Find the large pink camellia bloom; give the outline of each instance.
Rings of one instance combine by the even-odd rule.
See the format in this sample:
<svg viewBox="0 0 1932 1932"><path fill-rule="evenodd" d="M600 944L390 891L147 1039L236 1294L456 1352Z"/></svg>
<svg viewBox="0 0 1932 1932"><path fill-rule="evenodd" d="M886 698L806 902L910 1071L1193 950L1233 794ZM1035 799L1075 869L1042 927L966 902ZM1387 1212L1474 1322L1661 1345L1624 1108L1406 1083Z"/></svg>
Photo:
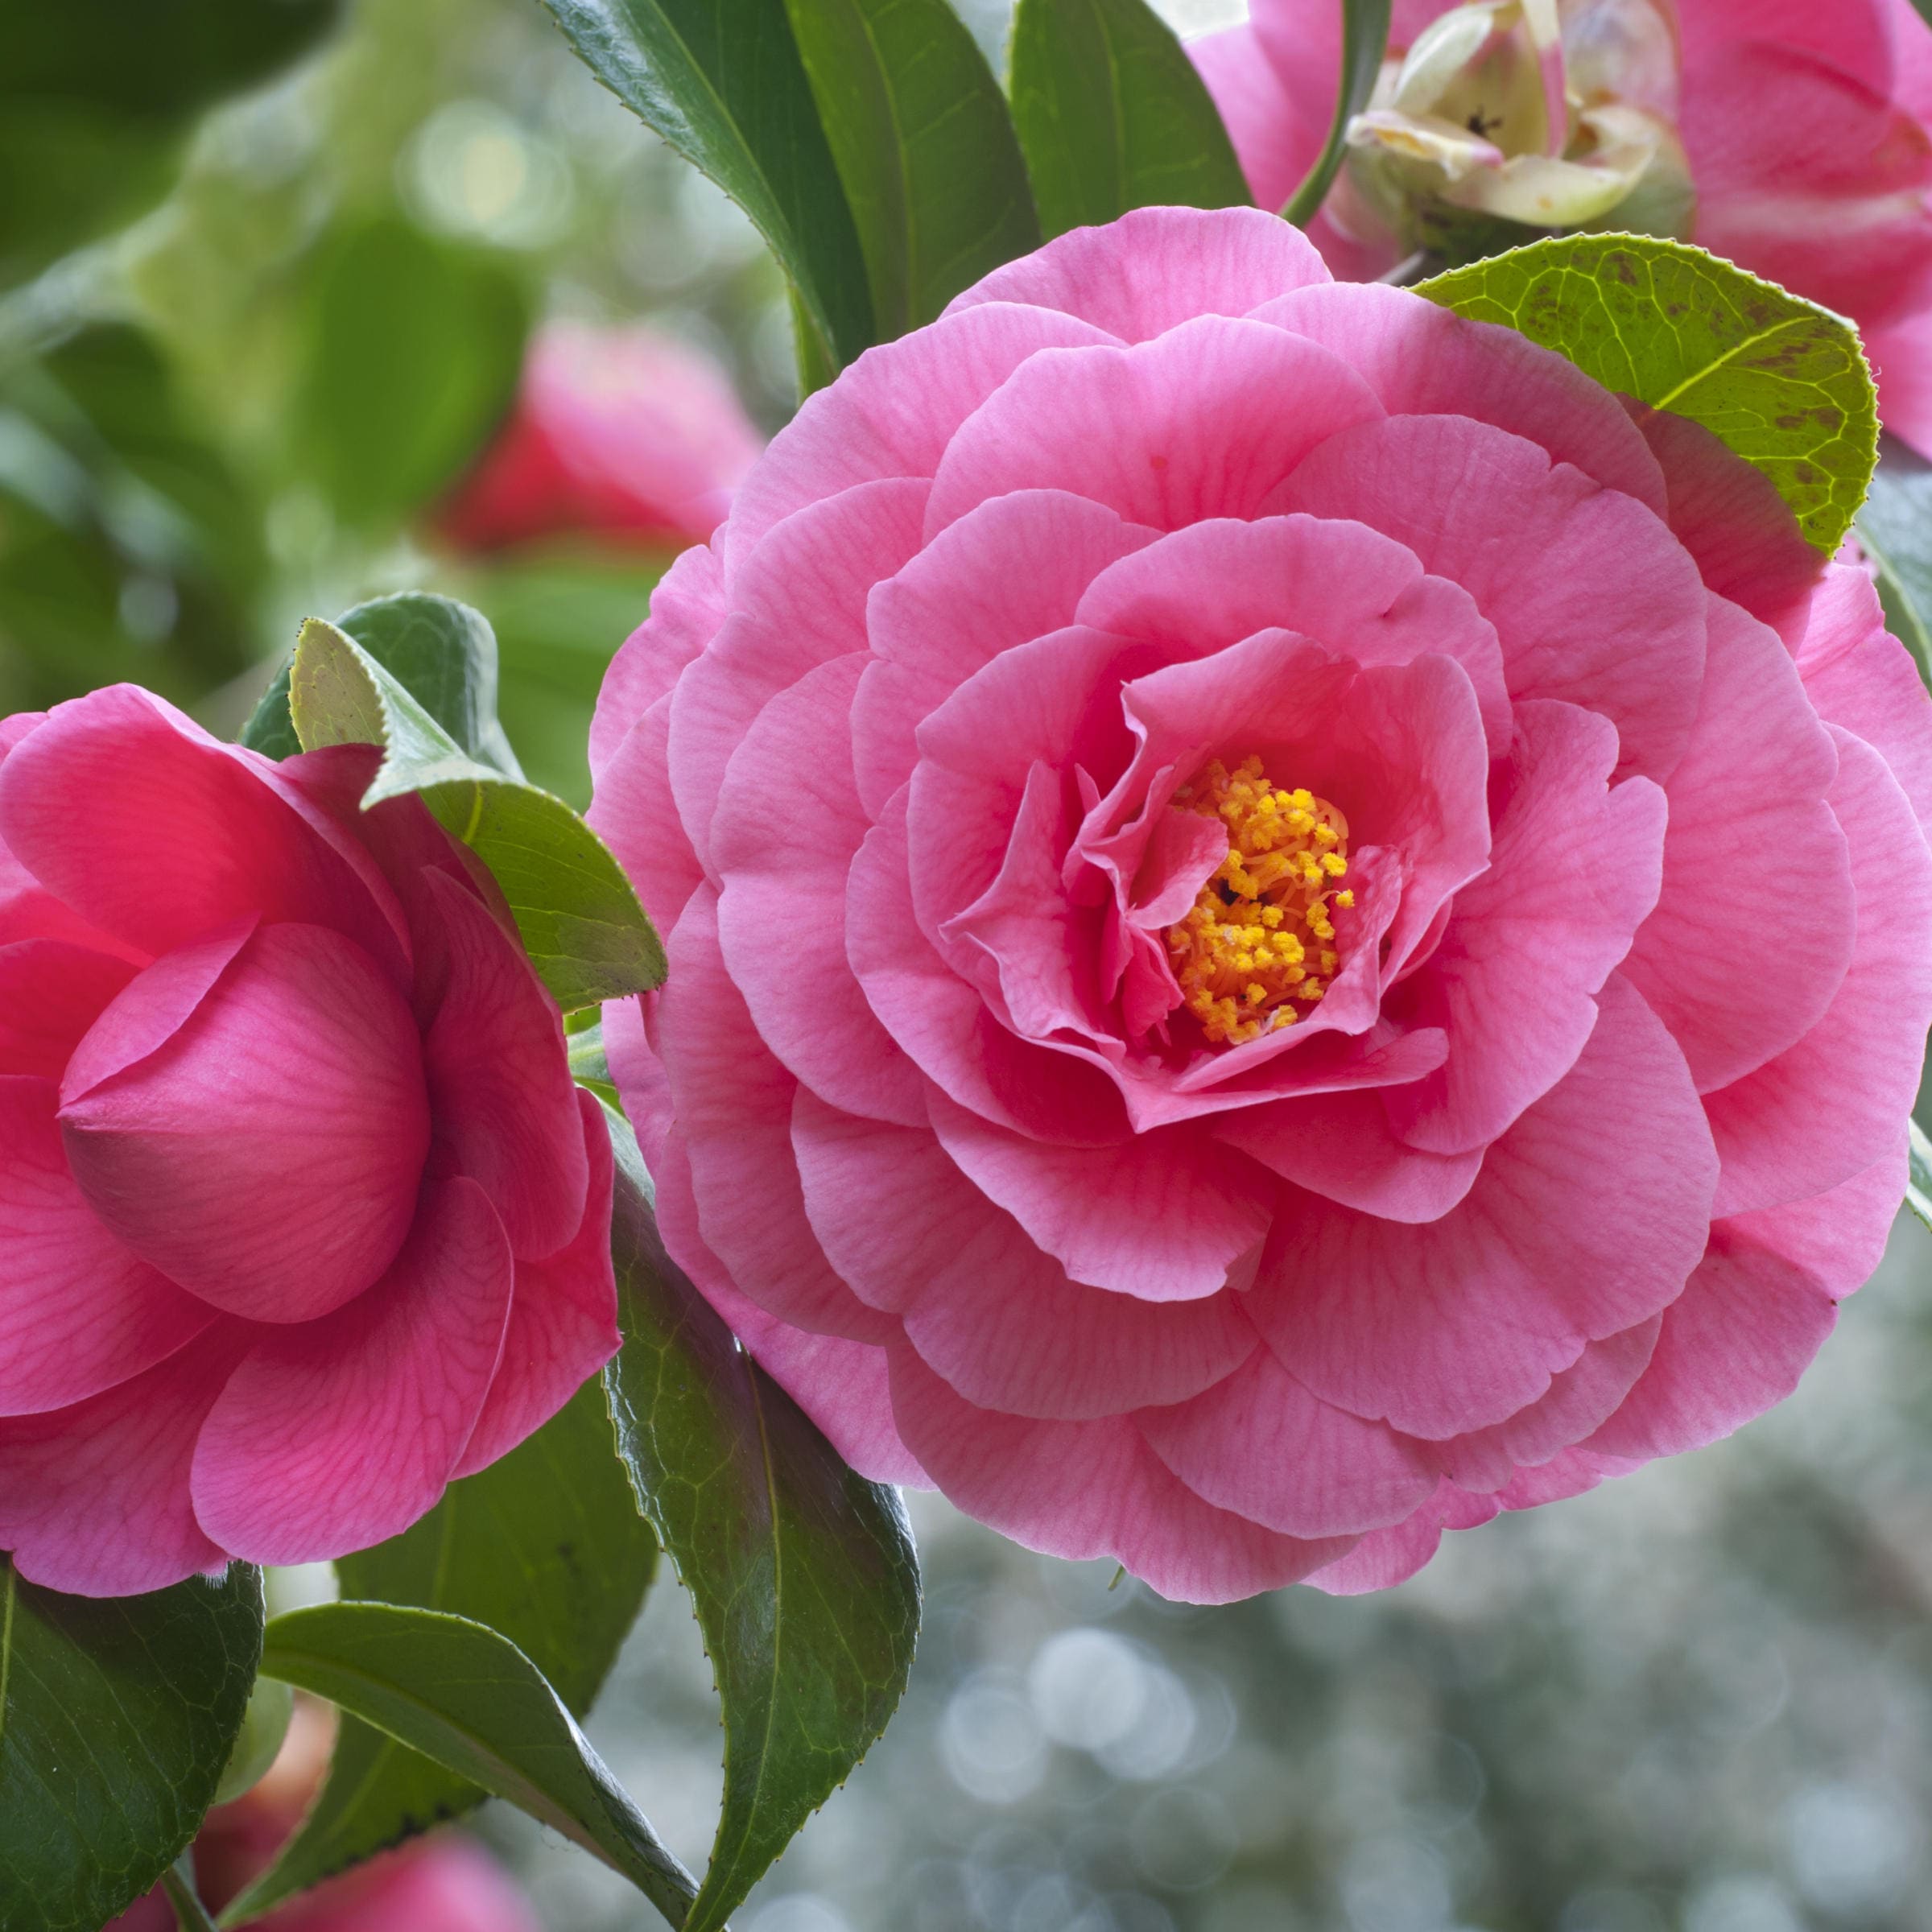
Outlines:
<svg viewBox="0 0 1932 1932"><path fill-rule="evenodd" d="M1550 229L1583 227L1672 234L1690 240L1857 321L1877 370L1886 424L1932 454L1932 33L1908 0L1393 0L1389 56L1369 111L1356 126L1347 168L1311 229L1337 275L1373 279L1417 245L1487 253ZM1329 0L1253 0L1250 23L1191 43L1260 204L1281 208L1314 161L1327 134L1339 81L1340 10Z"/></svg>
<svg viewBox="0 0 1932 1932"><path fill-rule="evenodd" d="M650 328L603 328L557 322L540 332L527 354L519 395L510 416L473 471L436 514L442 535L461 549L488 551L563 535L590 536L617 546L679 548L708 539L729 509L732 490L763 450L764 440L746 415L721 366L693 347Z"/></svg>
<svg viewBox="0 0 1932 1932"><path fill-rule="evenodd" d="M526 960L493 889L414 799L358 811L378 754L347 746L275 762L213 740L156 697L123 686L0 724L0 1545L30 1580L86 1596L146 1591L238 1558L275 1564L331 1558L398 1533L434 1505L450 1480L495 1460L551 1415L616 1347L615 1295L608 1248L611 1158L603 1123L569 1076L558 1013Z"/></svg>
<svg viewBox="0 0 1932 1932"><path fill-rule="evenodd" d="M1632 415L1565 361L1393 287L1335 284L1301 234L1261 212L1151 209L1066 237L986 278L931 326L865 355L777 438L712 545L681 559L609 675L595 727L596 817L670 935L667 988L606 1013L615 1067L654 1170L668 1249L852 1462L873 1476L926 1482L1022 1542L1067 1556L1113 1555L1171 1596L1220 1600L1310 1575L1339 1589L1389 1583L1423 1563L1440 1534L1722 1435L1785 1394L1880 1253L1903 1187L1905 1129L1932 1004L1932 708L1860 572L1791 557L1790 514L1695 424Z"/></svg>

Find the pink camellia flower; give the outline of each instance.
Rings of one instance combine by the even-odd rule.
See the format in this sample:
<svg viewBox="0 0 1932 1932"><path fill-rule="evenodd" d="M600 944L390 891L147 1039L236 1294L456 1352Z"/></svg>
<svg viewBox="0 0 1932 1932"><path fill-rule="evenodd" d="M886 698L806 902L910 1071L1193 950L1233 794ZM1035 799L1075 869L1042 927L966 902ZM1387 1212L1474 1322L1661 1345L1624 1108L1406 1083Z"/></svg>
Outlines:
<svg viewBox="0 0 1932 1932"><path fill-rule="evenodd" d="M493 1462L550 1416L615 1348L615 1296L608 1248L610 1153L601 1118L570 1080L558 1013L523 956L493 888L414 799L357 810L378 754L347 746L275 762L214 740L150 693L122 686L0 724L0 1542L30 1580L86 1596L146 1591L239 1558L280 1564L333 1557L398 1533L434 1505L449 1480Z"/></svg>
<svg viewBox="0 0 1932 1932"><path fill-rule="evenodd" d="M436 514L443 536L463 550L490 551L558 535L582 534L632 546L679 547L707 540L729 510L732 492L765 447L723 370L712 360L679 340L648 328L604 328L555 323L539 333L528 353L520 395L510 419L473 472Z"/></svg>
<svg viewBox="0 0 1932 1932"><path fill-rule="evenodd" d="M1902 1191L1905 1126L1932 1006L1932 708L1862 572L1811 557L1770 488L1692 423L1633 414L1561 358L1393 287L1335 283L1301 234L1261 212L1150 209L1067 236L981 281L932 325L865 355L776 439L712 545L682 558L610 672L594 729L595 812L670 937L667 988L607 1011L615 1067L654 1169L669 1250L858 1468L923 1482L1023 1543L1070 1557L1114 1556L1169 1596L1220 1600L1309 1575L1338 1590L1389 1583L1426 1561L1440 1534L1723 1435L1785 1395L1878 1256Z"/></svg>
<svg viewBox="0 0 1932 1932"><path fill-rule="evenodd" d="M1550 229L1588 228L1677 235L1856 320L1877 369L1887 426L1932 454L1932 32L1906 0L1394 0L1389 58L1369 110L1355 123L1345 171L1310 230L1338 276L1373 279L1418 246L1458 258L1509 246ZM1339 80L1340 10L1328 0L1253 0L1251 22L1191 43L1260 204L1281 208L1315 159L1327 132Z"/></svg>

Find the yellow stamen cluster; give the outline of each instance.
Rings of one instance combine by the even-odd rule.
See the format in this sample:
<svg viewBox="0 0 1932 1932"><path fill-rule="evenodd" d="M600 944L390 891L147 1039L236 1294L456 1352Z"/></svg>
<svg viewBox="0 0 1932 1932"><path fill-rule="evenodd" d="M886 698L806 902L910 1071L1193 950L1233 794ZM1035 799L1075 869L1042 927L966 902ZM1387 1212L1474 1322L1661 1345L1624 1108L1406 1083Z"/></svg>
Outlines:
<svg viewBox="0 0 1932 1932"><path fill-rule="evenodd" d="M1280 790L1264 772L1259 758L1250 756L1232 774L1216 759L1175 794L1174 808L1220 818L1227 829L1230 851L1183 920L1166 930L1170 960L1187 1005L1212 1042L1237 1044L1295 1023L1302 1010L1324 996L1340 963L1332 914L1353 909L1354 892L1340 883L1347 876L1348 822L1337 807L1305 789Z"/></svg>

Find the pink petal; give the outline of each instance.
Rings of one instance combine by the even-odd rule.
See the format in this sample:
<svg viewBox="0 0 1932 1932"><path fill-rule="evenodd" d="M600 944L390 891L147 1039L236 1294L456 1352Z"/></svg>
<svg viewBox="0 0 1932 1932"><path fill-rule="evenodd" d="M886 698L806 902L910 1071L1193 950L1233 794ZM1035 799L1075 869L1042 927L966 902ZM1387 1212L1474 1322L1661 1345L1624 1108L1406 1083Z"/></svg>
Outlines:
<svg viewBox="0 0 1932 1932"><path fill-rule="evenodd" d="M701 543L681 552L650 593L649 617L619 649L605 674L589 734L589 756L594 782L601 787L605 768L637 720L671 692L683 669L702 652L729 612L717 549Z"/></svg>
<svg viewBox="0 0 1932 1932"><path fill-rule="evenodd" d="M729 976L719 944L715 896L707 886L696 894L669 939L670 975L658 999L655 1037L675 1101L677 1121L687 1147L701 1238L736 1285L769 1312L799 1327L861 1341L883 1342L894 1325L861 1302L829 1265L806 1216L790 1134L797 1081L762 1042L749 1011Z"/></svg>
<svg viewBox="0 0 1932 1932"><path fill-rule="evenodd" d="M1615 729L1601 716L1568 704L1531 700L1517 707L1517 735L1507 769L1491 781L1495 828L1489 869L1459 894L1438 950L1396 997L1394 1015L1447 1031L1449 1055L1442 1071L1382 1095L1392 1126L1409 1143L1445 1155L1480 1151L1569 1071L1596 1025L1596 993L1629 950L1633 935L1657 902L1667 806L1661 788L1641 778L1610 786L1619 752Z"/></svg>
<svg viewBox="0 0 1932 1932"><path fill-rule="evenodd" d="M1856 951L1824 1016L1804 1038L1743 1079L1706 1096L1706 1106L1724 1167L1715 1212L1724 1216L1814 1195L1869 1167L1892 1148L1919 1087L1932 1009L1932 858L1907 799L1881 759L1868 745L1834 728L1839 753L1839 774L1827 797L1848 841L1856 900Z"/></svg>
<svg viewBox="0 0 1932 1932"><path fill-rule="evenodd" d="M1111 510L1065 492L1027 490L989 500L939 535L892 578L875 586L867 606L867 630L877 662L865 671L852 712L853 757L860 799L874 818L914 767L917 726L959 686L1005 651L1069 625L1086 588L1107 566L1152 540L1155 533L1125 522Z"/></svg>
<svg viewBox="0 0 1932 1932"><path fill-rule="evenodd" d="M128 961L67 940L43 939L0 946L0 1075L33 1075L58 1082L74 1050L104 1009L125 987L136 970Z"/></svg>
<svg viewBox="0 0 1932 1932"><path fill-rule="evenodd" d="M0 837L43 886L89 921L153 955L170 950L243 916L324 925L354 940L399 973L406 954L399 914L369 857L308 796L305 759L278 765L214 740L158 697L120 685L60 706L0 767ZM323 771L373 764L365 748L309 754Z"/></svg>
<svg viewBox="0 0 1932 1932"><path fill-rule="evenodd" d="M1508 1488L1522 1468L1540 1467L1588 1437L1616 1411L1653 1358L1663 1317L1657 1315L1621 1333L1589 1344L1572 1367L1555 1375L1546 1395L1504 1422L1429 1447L1431 1459L1442 1472L1464 1489L1490 1493Z"/></svg>
<svg viewBox="0 0 1932 1932"><path fill-rule="evenodd" d="M422 1054L436 1147L448 1159L438 1170L467 1174L481 1185L500 1216L518 1259L546 1257L562 1249L583 1223L588 1174L577 1092L571 1080L559 1013L520 947L473 895L434 872L425 881L440 916L436 937L446 979L440 1008L423 1039Z"/></svg>
<svg viewBox="0 0 1932 1932"><path fill-rule="evenodd" d="M1426 651L1447 655L1462 665L1476 689L1492 745L1500 751L1509 741L1509 706L1496 633L1459 586L1424 574L1412 551L1360 524L1295 516L1199 522L1168 535L1100 573L1078 605L1079 623L1205 658L1267 629L1285 628L1364 666L1406 664Z"/></svg>
<svg viewBox="0 0 1932 1932"><path fill-rule="evenodd" d="M1909 650L1886 631L1875 587L1864 571L1852 565L1829 565L1811 601L1810 619L1796 654L1799 674L1807 695L1821 717L1862 739L1880 753L1910 802L1922 828L1932 838L1932 700Z"/></svg>
<svg viewBox="0 0 1932 1932"><path fill-rule="evenodd" d="M1864 347L1877 381L1881 419L1886 429L1902 438L1922 456L1932 457L1932 311L1923 311L1864 332Z"/></svg>
<svg viewBox="0 0 1932 1932"><path fill-rule="evenodd" d="M1624 492L1662 517L1668 497L1658 463L1615 396L1562 356L1538 346L1514 329L1469 320L1406 290L1340 282L1298 291L1259 310L1255 316L1314 341L1342 357L1370 382L1390 417L1447 415L1485 423L1538 445L1554 463L1571 464L1605 488Z"/></svg>
<svg viewBox="0 0 1932 1932"><path fill-rule="evenodd" d="M114 1240L91 1212L68 1172L56 1118L59 1096L51 1080L0 1075L0 1416L61 1409L142 1373L188 1343L216 1320L216 1311L178 1289Z"/></svg>
<svg viewBox="0 0 1932 1932"><path fill-rule="evenodd" d="M1304 52L1286 73L1269 60L1253 23L1247 23L1191 40L1186 47L1220 112L1257 204L1271 211L1282 207L1298 188L1320 151L1327 130L1328 111L1303 98L1316 90L1295 84L1302 68L1327 70L1328 98L1332 98L1339 69L1339 45L1332 31L1325 35L1327 47Z"/></svg>
<svg viewBox="0 0 1932 1932"><path fill-rule="evenodd" d="M907 1339L925 1362L968 1399L1014 1414L1071 1419L1118 1414L1143 1403L1178 1401L1211 1386L1254 1350L1257 1339L1232 1293L1193 1302L1154 1303L1074 1282L1011 1217L976 1190L928 1134L839 1114L803 1095L793 1121L808 1211L836 1267L869 1302L900 1315Z"/></svg>
<svg viewBox="0 0 1932 1932"><path fill-rule="evenodd" d="M1306 1579L1312 1587L1330 1595L1352 1596L1393 1587L1419 1571L1436 1553L1444 1529L1474 1527L1494 1517L1502 1505L1490 1497L1472 1497L1445 1480L1430 1501L1404 1523L1366 1535L1347 1554Z"/></svg>
<svg viewBox="0 0 1932 1932"><path fill-rule="evenodd" d="M723 535L728 580L769 530L802 508L859 485L887 477L931 478L959 427L1013 371L1042 349L1108 343L1113 339L1091 325L1042 308L990 303L959 312L866 352L833 383L808 398L740 487Z"/></svg>
<svg viewBox="0 0 1932 1932"><path fill-rule="evenodd" d="M1077 1282L1150 1302L1179 1302L1220 1294L1240 1259L1257 1249L1269 1228L1277 1187L1258 1166L1185 1127L1133 1136L1112 1147L1090 1150L1026 1139L935 1094L928 1104L939 1143L972 1186L1007 1214Z"/></svg>
<svg viewBox="0 0 1932 1932"><path fill-rule="evenodd" d="M1851 960L1856 904L1844 836L1826 798L1838 760L1777 635L1721 600L1711 600L1706 686L1694 737L1670 782L1662 897L1638 935L1624 970L1680 1042L1702 1092L1731 1084L1803 1037L1823 1016ZM1775 960L1787 970L1767 969L1766 943L1775 934Z"/></svg>
<svg viewBox="0 0 1932 1932"><path fill-rule="evenodd" d="M902 1435L945 1494L961 1509L1026 1546L1069 1558L1113 1556L1165 1596L1183 1601L1219 1604L1282 1586L1341 1554L1343 1541L1309 1542L1284 1537L1202 1501L1158 1460L1129 1418L1079 1422L1030 1420L974 1408L903 1348L890 1356L894 1409Z"/></svg>
<svg viewBox="0 0 1932 1932"><path fill-rule="evenodd" d="M452 1475L464 1476L489 1465L546 1422L614 1355L620 1344L611 1244L611 1213L614 1170L609 1134L599 1101L587 1092L576 1095L590 1179L581 1225L565 1248L540 1261L518 1261L501 1360L469 1442Z"/></svg>
<svg viewBox="0 0 1932 1932"><path fill-rule="evenodd" d="M836 1107L908 1125L923 1123L923 1081L867 1004L847 955L844 935L847 873L869 826L855 791L846 725L866 658L857 653L818 667L769 702L752 724L727 771L713 839L712 862L724 884L717 912L720 945L733 984L744 998L762 1042L798 1079Z"/></svg>
<svg viewBox="0 0 1932 1932"><path fill-rule="evenodd" d="M1765 474L1740 457L1703 424L1671 411L1648 409L1625 398L1624 401L1667 478L1669 525L1698 564L1707 587L1776 629L1789 646L1803 634L1810 594L1823 567L1818 554L1806 540L1792 510Z"/></svg>
<svg viewBox="0 0 1932 1932"><path fill-rule="evenodd" d="M1435 1492L1437 1476L1422 1451L1380 1422L1365 1421L1315 1397L1263 1348L1224 1381L1177 1407L1145 1410L1136 1419L1142 1434L1164 1463L1203 1500L1283 1534L1310 1538L1356 1534L1401 1521Z"/></svg>
<svg viewBox="0 0 1932 1932"><path fill-rule="evenodd" d="M27 1580L72 1595L109 1596L138 1594L171 1586L197 1573L221 1570L229 1554L210 1539L196 1520L190 1495L190 1467L199 1430L251 1338L246 1324L224 1322L155 1367L74 1407L17 1418L0 1418L0 1542Z"/></svg>
<svg viewBox="0 0 1932 1932"><path fill-rule="evenodd" d="M673 926L704 874L683 827L671 787L669 756L671 697L658 700L623 738L603 766L587 817L617 859L661 933Z"/></svg>
<svg viewBox="0 0 1932 1932"><path fill-rule="evenodd" d="M1258 324L1204 315L1137 347L1046 350L1021 369L959 429L939 467L926 518L931 537L987 499L1026 489L1063 489L1109 506L1129 522L1168 530L1213 517L1257 515L1296 465L1327 437L1383 415L1371 389L1339 357L1313 344Z"/></svg>
<svg viewBox="0 0 1932 1932"><path fill-rule="evenodd" d="M1414 1227L1381 1220L1307 1197L1300 1211L1285 1203L1248 1307L1266 1341L1315 1395L1368 1419L1385 1418L1403 1433L1439 1440L1501 1422L1537 1401L1589 1342L1634 1327L1675 1298L1703 1249L1717 1174L1715 1155L1682 1058L1662 1025L1619 975L1604 987L1597 1028L1571 1073L1491 1147L1468 1199L1441 1220ZM1608 1139L1602 1123L1614 1117L1621 1126Z"/></svg>
<svg viewBox="0 0 1932 1932"><path fill-rule="evenodd" d="M869 1480L930 1488L930 1479L899 1438L892 1415L886 1349L834 1335L809 1333L774 1316L742 1294L700 1236L683 1136L673 1131L654 1172L658 1224L666 1248L766 1373L785 1389L849 1465Z"/></svg>
<svg viewBox="0 0 1932 1932"><path fill-rule="evenodd" d="M1298 230L1260 211L1150 207L1135 209L1104 227L1075 229L993 272L953 300L949 316L991 302L1025 303L1081 318L1129 345L1149 341L1203 316L1239 316L1293 288L1329 279L1318 252Z"/></svg>
<svg viewBox="0 0 1932 1932"><path fill-rule="evenodd" d="M1662 522L1633 499L1599 486L1523 439L1459 416L1397 417L1332 438L1302 465L1269 509L1357 519L1409 546L1428 572L1463 585L1499 635L1511 696L1562 698L1607 715L1617 727L1624 753L1620 771L1666 778L1682 754L1697 712L1707 596L1691 560Z"/></svg>
<svg viewBox="0 0 1932 1932"><path fill-rule="evenodd" d="M1294 1097L1226 1116L1214 1126L1215 1139L1241 1150L1297 1186L1348 1208L1390 1221L1417 1224L1439 1220L1465 1199L1481 1169L1484 1149L1446 1155L1408 1146L1394 1133L1380 1092L1360 1090Z"/></svg>
<svg viewBox="0 0 1932 1932"><path fill-rule="evenodd" d="M725 770L761 709L774 697L819 665L865 648L865 601L873 585L896 572L918 548L927 486L918 481L892 480L861 485L811 505L778 527L734 569L732 613L703 654L683 674L671 700L669 752L673 789L686 829L701 859L709 856Z"/></svg>
<svg viewBox="0 0 1932 1932"><path fill-rule="evenodd" d="M415 1022L394 986L359 947L326 927L275 924L250 935L192 1012L181 1017L179 979L166 959L140 976L108 1008L77 1051L62 1093L61 1122L69 1162L87 1202L110 1231L174 1282L226 1311L273 1322L305 1322L358 1295L389 1266L411 1225L431 1132Z"/></svg>
<svg viewBox="0 0 1932 1932"><path fill-rule="evenodd" d="M196 1513L205 1530L227 1550L254 1563L291 1564L332 1558L402 1533L439 1501L471 1435L502 1355L515 1267L501 1221L477 1183L462 1177L431 1186L410 1238L389 1273L369 1291L322 1319L262 1335L235 1371L204 1425L194 1457L192 1481Z"/></svg>

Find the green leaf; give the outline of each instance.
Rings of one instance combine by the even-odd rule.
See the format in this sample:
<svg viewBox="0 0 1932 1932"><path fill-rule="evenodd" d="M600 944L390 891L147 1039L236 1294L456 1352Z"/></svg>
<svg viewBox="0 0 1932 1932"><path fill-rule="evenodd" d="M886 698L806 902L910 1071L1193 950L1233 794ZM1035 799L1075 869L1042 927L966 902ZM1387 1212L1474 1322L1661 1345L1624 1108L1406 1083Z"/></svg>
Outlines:
<svg viewBox="0 0 1932 1932"><path fill-rule="evenodd" d="M1932 684L1932 466L1895 439L1887 439L1882 459L1856 522L1860 543L1878 568L1880 592L1890 630L1911 650L1922 676Z"/></svg>
<svg viewBox="0 0 1932 1932"><path fill-rule="evenodd" d="M0 287L15 280L140 211L167 189L183 139L197 114L220 98L262 81L312 46L340 16L341 0L64 0L63 4L0 6Z"/></svg>
<svg viewBox="0 0 1932 1932"><path fill-rule="evenodd" d="M262 1670L327 1699L552 1827L628 1879L675 1925L683 1925L696 1885L599 1758L545 1677L510 1640L475 1621L444 1612L353 1600L296 1610L270 1620L263 1641Z"/></svg>
<svg viewBox="0 0 1932 1932"><path fill-rule="evenodd" d="M1542 240L1418 283L1416 292L1463 316L1512 328L1563 355L1606 386L1699 423L1772 481L1813 546L1828 557L1838 549L1864 497L1877 457L1876 393L1853 327L1839 317L1686 244L1641 236L1579 234Z"/></svg>
<svg viewBox="0 0 1932 1932"><path fill-rule="evenodd" d="M479 612L452 599L425 592L407 592L367 601L345 613L336 625L402 685L462 752L514 778L522 775L497 720L498 654L492 626ZM301 749L289 706L291 658L262 700L242 735L242 742L273 758L293 755Z"/></svg>
<svg viewBox="0 0 1932 1932"><path fill-rule="evenodd" d="M575 1083L590 1090L613 1110L620 1106L619 1095L611 1073L600 1022L572 1034L568 1041L568 1062Z"/></svg>
<svg viewBox="0 0 1932 1932"><path fill-rule="evenodd" d="M1304 228L1320 208L1345 158L1347 130L1351 119L1366 107L1379 75L1389 40L1392 0L1335 0L1342 12L1343 33L1340 86L1329 132L1317 159L1282 210L1284 219Z"/></svg>
<svg viewBox="0 0 1932 1932"><path fill-rule="evenodd" d="M493 1466L451 1485L434 1511L400 1537L336 1563L344 1596L449 1612L485 1624L514 1641L545 1676L574 1717L585 1717L636 1616L655 1571L657 1547L617 1461L602 1385L593 1378L551 1422ZM275 1865L223 1913L227 1924L250 1921L312 1885L482 1801L481 1789L353 1717L344 1716L322 1793Z"/></svg>
<svg viewBox="0 0 1932 1932"><path fill-rule="evenodd" d="M65 1596L25 1581L0 1554L0 1924L10 1932L93 1932L149 1890L190 1842L213 1798L246 1707L262 1642L263 1604L259 1571L233 1564L219 1583L196 1578L159 1592L109 1600Z"/></svg>
<svg viewBox="0 0 1932 1932"><path fill-rule="evenodd" d="M312 618L303 625L291 667L289 708L303 749L345 743L372 744L384 749L384 762L363 799L365 808L398 795L418 795L444 826L477 853L497 879L536 971L566 1013L654 987L664 978L663 946L626 877L596 833L561 799L470 758L404 686L341 629Z"/></svg>
<svg viewBox="0 0 1932 1932"><path fill-rule="evenodd" d="M430 235L400 218L383 215L335 237L317 268L302 363L305 378L295 400L294 431L300 456L344 522L362 527L398 522L427 506L480 452L509 409L519 379L529 317L524 285L501 257Z"/></svg>
<svg viewBox="0 0 1932 1932"><path fill-rule="evenodd" d="M995 267L1039 246L1041 237L1026 172L1006 102L982 53L947 0L786 0L790 19L865 257L876 339L887 341L935 319L954 296Z"/></svg>
<svg viewBox="0 0 1932 1932"><path fill-rule="evenodd" d="M1080 225L1104 224L1138 206L1168 204L1210 208L1248 204L1253 198L1217 109L1177 37L1143 0L1019 0L1011 47L1013 113L1030 172L1042 231L1049 238Z"/></svg>
<svg viewBox="0 0 1932 1932"><path fill-rule="evenodd" d="M851 1472L788 1396L739 1348L722 1321L664 1253L650 1204L652 1187L627 1124L610 1117L618 1168L613 1237L624 1346L606 1374L621 1447L642 1507L691 1592L718 1682L726 1737L723 1813L702 1893L688 1922L689 1932L716 1932L811 1813L844 1781L885 1728L904 1690L919 1620L919 1576L910 1533L898 1493Z"/></svg>
<svg viewBox="0 0 1932 1932"><path fill-rule="evenodd" d="M1922 1223L1932 1230L1932 1141L1914 1120L1909 1123L1909 1173L1905 1204Z"/></svg>
<svg viewBox="0 0 1932 1932"><path fill-rule="evenodd" d="M853 359L877 338L868 295L867 270L858 234L782 0L543 0L573 47L601 80L657 133L726 191L762 233L796 289L822 353L837 367Z"/></svg>

